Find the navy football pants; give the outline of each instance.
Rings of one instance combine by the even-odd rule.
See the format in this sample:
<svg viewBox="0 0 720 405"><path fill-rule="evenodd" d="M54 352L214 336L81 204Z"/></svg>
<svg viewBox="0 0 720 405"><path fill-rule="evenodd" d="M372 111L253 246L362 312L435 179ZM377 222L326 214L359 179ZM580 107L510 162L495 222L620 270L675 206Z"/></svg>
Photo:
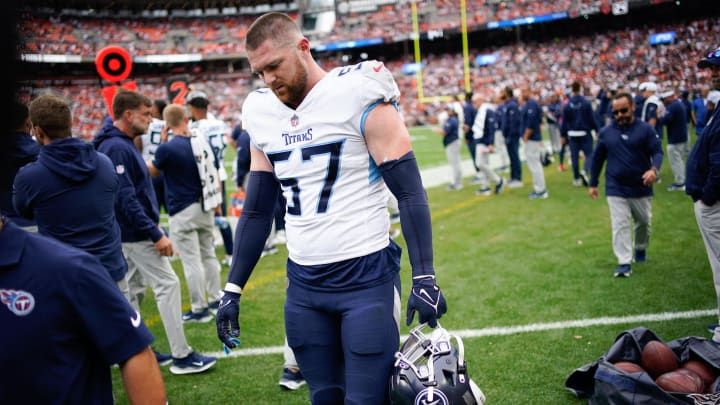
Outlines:
<svg viewBox="0 0 720 405"><path fill-rule="evenodd" d="M285 308L285 323L288 342L295 354L301 371L309 386L312 405L339 404L388 404L388 381L394 361L394 355L399 346L400 277L396 272L393 279L373 288L344 292L319 292L302 288L293 283L289 283Z"/></svg>

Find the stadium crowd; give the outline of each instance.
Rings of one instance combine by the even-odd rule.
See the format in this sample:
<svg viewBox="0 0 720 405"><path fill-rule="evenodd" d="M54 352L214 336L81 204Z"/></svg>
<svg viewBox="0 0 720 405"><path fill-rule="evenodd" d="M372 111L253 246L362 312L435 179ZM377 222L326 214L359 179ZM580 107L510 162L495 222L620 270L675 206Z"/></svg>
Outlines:
<svg viewBox="0 0 720 405"><path fill-rule="evenodd" d="M557 39L549 42L519 42L498 47L471 48L471 55L494 53L499 57L495 64L487 66L471 66L470 73L473 92L495 93L497 89L507 86L518 88L524 84L531 84L537 89L541 101L553 93L566 96L572 80L582 81L589 96L596 96L601 89L626 88L634 91L642 81L654 81L664 89L688 90L692 94L699 88L699 84L707 81L703 71L698 71L690 57L713 47L720 30L720 22L713 17L680 24L664 25L634 29L614 30L587 36ZM67 85L48 84L41 82L26 83L21 95L26 101L50 87L73 101L73 134L90 140L101 126L108 109L94 80L76 80ZM209 111L231 123L237 122L241 113L240 108L245 96L257 86L247 70L243 69L232 73L193 77L191 86L214 96ZM425 97L465 93L462 53L423 54L422 84ZM384 61L395 77L401 90L401 107L408 125L432 123L443 103L439 100L422 104L418 99L417 75L403 75L403 64L414 62L411 56ZM163 77L144 77L136 81L139 91L151 98L168 98ZM674 30L677 34L674 43L652 46L647 45L649 34ZM321 55L320 62L328 69L345 63L340 58Z"/></svg>
<svg viewBox="0 0 720 405"><path fill-rule="evenodd" d="M174 17L124 20L124 24L117 24L117 20L108 18L91 19L72 16L46 17L26 13L21 20L20 26L26 53L93 56L106 45L119 45L127 47L134 55L192 53L198 53L205 56L237 54L243 52L242 39L255 15L227 15L208 18L193 17L187 18ZM405 1L386 5L373 12L356 12L350 13L337 20L330 32L309 32L309 38L323 43L381 37L390 40L400 37L408 37L413 31L413 21L411 9ZM589 5L609 12L611 0L562 0L551 2L544 2L532 0L518 0L498 2L483 0L467 0L466 7L468 11L467 28L471 31L481 29L489 22L511 20L516 18L582 10ZM423 32L430 30L457 30L461 27L459 2L448 0L428 0L417 2L418 27ZM297 13L291 13L292 18L297 18Z"/></svg>

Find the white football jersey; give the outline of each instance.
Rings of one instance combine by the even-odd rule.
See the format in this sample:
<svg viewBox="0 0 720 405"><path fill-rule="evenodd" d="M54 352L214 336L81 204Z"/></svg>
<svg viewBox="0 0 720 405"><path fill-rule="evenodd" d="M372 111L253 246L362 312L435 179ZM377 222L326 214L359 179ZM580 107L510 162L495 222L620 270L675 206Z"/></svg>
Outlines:
<svg viewBox="0 0 720 405"><path fill-rule="evenodd" d="M245 126L254 145L264 153L273 166L275 176L279 179L287 202L286 225L287 246L290 259L301 265L325 264L363 256L380 250L388 245L389 218L387 212L387 190L378 168L370 156L364 137L364 119L378 102L397 102L399 90L390 72L379 61L366 61L359 64L332 69L310 92L295 111L284 104L267 88L257 90L248 95L242 108Z"/></svg>
<svg viewBox="0 0 720 405"><path fill-rule="evenodd" d="M224 166L224 155L227 144L227 137L230 131L230 129L224 121L209 116L207 118L192 122L190 126L190 130L197 134L202 134L206 137L219 161L219 167L218 169L221 182L227 180L227 173Z"/></svg>
<svg viewBox="0 0 720 405"><path fill-rule="evenodd" d="M148 128L148 133L141 135L142 147L142 157L145 162L153 158L158 146L161 144L162 132L166 126L166 122L157 118L153 118ZM168 140L172 138L170 132L168 135Z"/></svg>

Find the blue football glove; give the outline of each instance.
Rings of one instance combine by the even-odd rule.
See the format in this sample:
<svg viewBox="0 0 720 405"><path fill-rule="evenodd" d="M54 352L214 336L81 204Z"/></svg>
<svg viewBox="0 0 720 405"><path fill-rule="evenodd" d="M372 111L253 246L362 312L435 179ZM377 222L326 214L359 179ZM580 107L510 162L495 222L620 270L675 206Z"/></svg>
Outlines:
<svg viewBox="0 0 720 405"><path fill-rule="evenodd" d="M238 318L239 318L239 306L240 294L232 292L225 291L220 301L216 317L216 321L217 333L219 340L223 343L225 347L230 349L235 347L241 342L237 339L240 334Z"/></svg>
<svg viewBox="0 0 720 405"><path fill-rule="evenodd" d="M418 319L419 323L426 323L434 329L437 325L437 321L447 310L447 303L440 289L436 284L434 276L424 276L420 278L413 278L413 284L407 304L407 315L406 326L411 325L416 311L418 312Z"/></svg>

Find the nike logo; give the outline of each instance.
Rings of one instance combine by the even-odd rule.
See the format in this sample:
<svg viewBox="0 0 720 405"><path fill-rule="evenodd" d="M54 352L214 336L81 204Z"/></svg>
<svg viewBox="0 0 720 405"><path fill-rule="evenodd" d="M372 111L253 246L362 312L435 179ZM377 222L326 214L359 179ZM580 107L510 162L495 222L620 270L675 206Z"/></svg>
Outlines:
<svg viewBox="0 0 720 405"><path fill-rule="evenodd" d="M192 362L192 365L198 367L202 367L205 363L200 361L200 362L195 361L197 362Z"/></svg>
<svg viewBox="0 0 720 405"><path fill-rule="evenodd" d="M372 69L376 72L381 72L379 71L383 68L383 64L381 63L380 65L372 67L374 68Z"/></svg>
<svg viewBox="0 0 720 405"><path fill-rule="evenodd" d="M140 326L141 322L141 316L139 312L137 310L136 312L136 316L134 317L131 316L130 319L132 326L136 328Z"/></svg>

